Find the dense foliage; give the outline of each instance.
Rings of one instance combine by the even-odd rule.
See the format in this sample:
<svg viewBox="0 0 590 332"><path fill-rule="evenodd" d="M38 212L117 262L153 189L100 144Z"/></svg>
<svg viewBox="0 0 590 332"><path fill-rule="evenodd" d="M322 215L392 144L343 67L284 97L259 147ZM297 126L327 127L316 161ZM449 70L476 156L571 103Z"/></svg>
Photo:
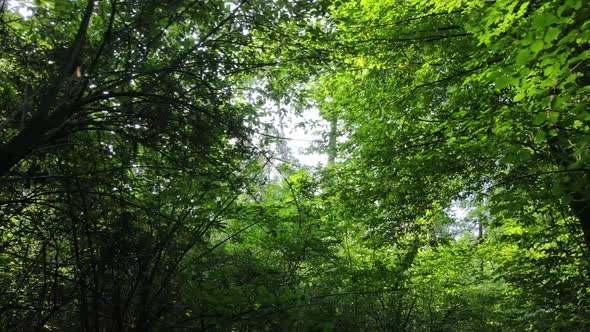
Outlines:
<svg viewBox="0 0 590 332"><path fill-rule="evenodd" d="M0 331L573 331L590 329L590 5L584 0L453 0L324 0L230 0L0 0ZM328 163L302 167L290 150L285 128L297 112L318 110L325 124L313 149L327 155ZM313 128L311 121L299 125Z"/></svg>

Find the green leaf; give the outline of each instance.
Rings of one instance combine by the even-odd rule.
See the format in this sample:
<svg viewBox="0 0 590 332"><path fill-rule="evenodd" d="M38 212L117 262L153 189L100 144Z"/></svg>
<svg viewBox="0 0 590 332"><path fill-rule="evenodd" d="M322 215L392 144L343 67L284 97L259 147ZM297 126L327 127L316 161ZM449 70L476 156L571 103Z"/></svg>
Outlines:
<svg viewBox="0 0 590 332"><path fill-rule="evenodd" d="M519 92L512 98L513 102L518 102L524 99L525 95L526 96L524 92L521 91Z"/></svg>
<svg viewBox="0 0 590 332"><path fill-rule="evenodd" d="M558 27L550 27L547 31L544 38L544 42L547 43L548 43L556 39L559 35L561 31L560 30Z"/></svg>
<svg viewBox="0 0 590 332"><path fill-rule="evenodd" d="M533 123L533 125L538 126L542 124L546 121L547 117L547 116L546 112L542 111L544 112L537 113L534 118Z"/></svg>
<svg viewBox="0 0 590 332"><path fill-rule="evenodd" d="M496 88L500 90L508 86L509 86L512 81L510 77L505 76L501 76L497 78L494 83L495 83Z"/></svg>
<svg viewBox="0 0 590 332"><path fill-rule="evenodd" d="M532 24L534 29L539 30L543 30L547 27L557 22L558 18L554 15L549 13L539 13L533 17Z"/></svg>
<svg viewBox="0 0 590 332"><path fill-rule="evenodd" d="M516 57L516 58L515 62L517 66L523 66L527 64L534 58L534 54L527 48L524 48L519 51Z"/></svg>
<svg viewBox="0 0 590 332"><path fill-rule="evenodd" d="M534 53L539 53L542 49L543 51L544 44L543 40L536 40L531 44L530 48L533 52Z"/></svg>
<svg viewBox="0 0 590 332"><path fill-rule="evenodd" d="M535 141L536 143L541 145L546 143L546 132L543 130L538 130L535 134Z"/></svg>
<svg viewBox="0 0 590 332"><path fill-rule="evenodd" d="M552 110L554 111L550 111L548 115L548 123L551 124L555 124L558 122L560 114L558 111Z"/></svg>

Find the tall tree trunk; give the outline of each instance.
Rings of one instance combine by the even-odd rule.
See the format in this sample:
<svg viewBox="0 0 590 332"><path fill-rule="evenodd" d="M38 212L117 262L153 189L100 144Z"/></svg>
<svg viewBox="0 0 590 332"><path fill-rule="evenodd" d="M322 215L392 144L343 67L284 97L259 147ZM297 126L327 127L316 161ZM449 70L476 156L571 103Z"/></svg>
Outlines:
<svg viewBox="0 0 590 332"><path fill-rule="evenodd" d="M24 159L47 138L47 134L53 130L57 132L66 119L72 115L79 105L74 105L79 101L73 100L63 100L58 104L57 99L58 91L62 88L71 88L63 82L69 82L68 78L72 77L81 64L81 56L91 18L94 10L96 0L88 0L86 6L81 24L78 30L75 38L69 48L68 56L63 63L61 74L54 80L50 83L48 88L43 91L37 101L39 107L34 113L30 122L20 130L18 134L8 141L0 145L0 176L6 175L11 169L14 166ZM28 104L29 100L23 101ZM80 92L78 97L82 97Z"/></svg>

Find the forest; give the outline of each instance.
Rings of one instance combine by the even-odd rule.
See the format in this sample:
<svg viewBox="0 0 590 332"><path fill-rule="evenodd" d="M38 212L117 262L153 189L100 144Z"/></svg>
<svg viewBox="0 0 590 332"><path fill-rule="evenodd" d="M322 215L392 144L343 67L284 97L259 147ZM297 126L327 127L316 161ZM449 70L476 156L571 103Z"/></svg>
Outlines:
<svg viewBox="0 0 590 332"><path fill-rule="evenodd" d="M575 0L0 0L0 331L154 332L159 331L388 331L590 331L590 1Z"/></svg>

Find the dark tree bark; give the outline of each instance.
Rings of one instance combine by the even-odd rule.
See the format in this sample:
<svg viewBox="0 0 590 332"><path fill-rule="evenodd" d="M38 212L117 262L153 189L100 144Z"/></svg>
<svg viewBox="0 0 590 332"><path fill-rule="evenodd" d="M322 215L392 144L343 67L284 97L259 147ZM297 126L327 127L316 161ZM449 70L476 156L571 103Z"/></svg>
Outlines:
<svg viewBox="0 0 590 332"><path fill-rule="evenodd" d="M16 136L0 146L0 176L4 176L17 164L24 159L45 140L58 133L67 120L72 116L77 108L75 100L64 100L58 101L59 90L74 88L72 84L83 84L82 80L68 79L76 76L76 72L81 64L81 56L91 18L95 4L95 0L88 0L83 17L75 38L72 43L62 67L61 73L40 95L36 103L38 107L31 120ZM82 86L78 95L79 99L85 87Z"/></svg>

